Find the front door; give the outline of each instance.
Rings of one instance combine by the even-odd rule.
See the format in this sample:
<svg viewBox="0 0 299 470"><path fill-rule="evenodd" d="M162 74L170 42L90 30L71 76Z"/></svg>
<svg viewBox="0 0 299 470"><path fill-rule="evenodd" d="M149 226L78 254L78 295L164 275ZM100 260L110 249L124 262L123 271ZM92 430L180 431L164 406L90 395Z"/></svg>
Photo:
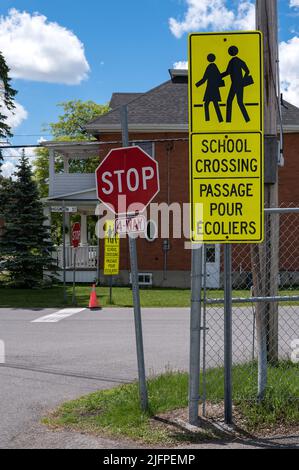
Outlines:
<svg viewBox="0 0 299 470"><path fill-rule="evenodd" d="M207 276L206 281L206 287L210 288L214 288L216 289L220 288L220 244L214 245L205 245L206 273Z"/></svg>

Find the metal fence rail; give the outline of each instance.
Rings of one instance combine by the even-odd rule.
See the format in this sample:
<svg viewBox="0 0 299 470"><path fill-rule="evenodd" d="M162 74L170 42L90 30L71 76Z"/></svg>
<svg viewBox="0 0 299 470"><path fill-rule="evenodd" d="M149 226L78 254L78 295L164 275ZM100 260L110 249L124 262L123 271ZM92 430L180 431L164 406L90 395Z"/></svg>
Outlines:
<svg viewBox="0 0 299 470"><path fill-rule="evenodd" d="M299 339L299 208L274 208L265 210L265 242L261 245L234 245L232 251L232 279L233 287L232 310L232 320L233 400L256 400L259 393L259 380L258 353L262 341L266 351L265 365L267 374L265 392L274 385L283 393L287 393L290 400L299 400L299 364L294 359L294 345ZM223 414L224 382L224 298L220 297L218 292L207 288L206 247L204 250L201 331L201 372L200 393L203 415L214 413L216 407ZM221 253L221 268L222 288L224 284L224 251L222 246ZM297 385L293 383L294 376L298 378ZM257 259L261 260L258 274ZM259 330L261 320L264 328Z"/></svg>

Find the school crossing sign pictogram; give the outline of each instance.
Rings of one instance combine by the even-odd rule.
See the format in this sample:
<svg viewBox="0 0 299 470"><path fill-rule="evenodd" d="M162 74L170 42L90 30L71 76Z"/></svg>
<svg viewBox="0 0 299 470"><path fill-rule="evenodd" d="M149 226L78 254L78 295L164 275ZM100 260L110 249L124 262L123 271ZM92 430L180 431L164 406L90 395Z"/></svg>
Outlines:
<svg viewBox="0 0 299 470"><path fill-rule="evenodd" d="M263 241L263 185L263 96L262 35L258 30L253 32L205 33L194 33L189 35L189 116L190 138L190 181L191 215L191 238L193 242L214 243L257 243Z"/></svg>

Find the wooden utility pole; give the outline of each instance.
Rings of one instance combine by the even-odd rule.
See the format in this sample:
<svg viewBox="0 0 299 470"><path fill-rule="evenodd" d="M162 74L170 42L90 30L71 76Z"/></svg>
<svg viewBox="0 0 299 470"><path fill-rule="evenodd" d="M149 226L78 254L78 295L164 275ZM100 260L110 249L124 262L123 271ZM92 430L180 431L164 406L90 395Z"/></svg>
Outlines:
<svg viewBox="0 0 299 470"><path fill-rule="evenodd" d="M258 30L262 31L264 39L264 110L265 120L264 124L265 138L265 208L278 207L278 144L277 139L278 95L278 82L279 78L277 73L278 53L278 35L277 0L256 0L256 26ZM279 259L279 215L273 214L265 214L265 240L263 244L252 246L252 263L254 290L257 296L269 297L277 295L278 291ZM257 332L259 363L259 395L262 399L265 390L267 361L275 363L278 359L278 304L274 302L265 302L256 304L257 316Z"/></svg>

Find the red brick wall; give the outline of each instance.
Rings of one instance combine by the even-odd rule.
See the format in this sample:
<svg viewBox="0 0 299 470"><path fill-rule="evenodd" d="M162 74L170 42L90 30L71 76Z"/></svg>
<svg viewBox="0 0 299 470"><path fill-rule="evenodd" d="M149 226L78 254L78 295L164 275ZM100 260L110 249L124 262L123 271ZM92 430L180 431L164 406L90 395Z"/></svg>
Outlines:
<svg viewBox="0 0 299 470"><path fill-rule="evenodd" d="M279 169L279 200L280 204L286 206L290 206L290 205L299 207L299 133L295 133L293 134L285 134L284 139L284 150L285 166Z"/></svg>

